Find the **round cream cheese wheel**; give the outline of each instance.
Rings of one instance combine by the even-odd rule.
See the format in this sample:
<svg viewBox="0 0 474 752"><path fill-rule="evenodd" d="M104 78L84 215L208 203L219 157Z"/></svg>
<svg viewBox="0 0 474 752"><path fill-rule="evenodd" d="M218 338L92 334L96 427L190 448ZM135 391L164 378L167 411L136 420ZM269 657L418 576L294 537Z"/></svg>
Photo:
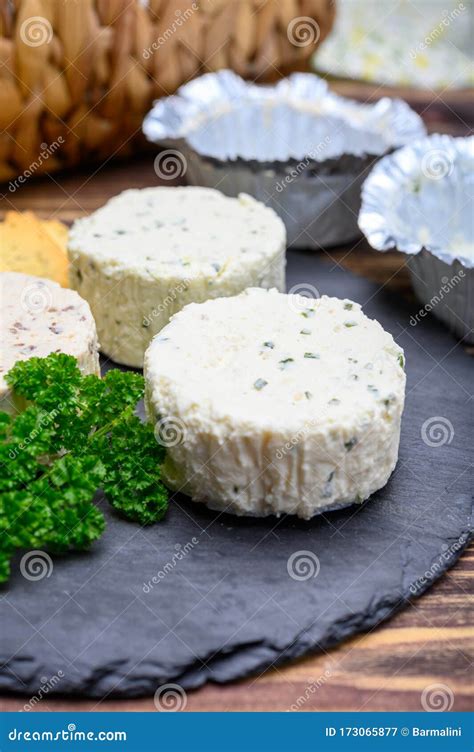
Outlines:
<svg viewBox="0 0 474 752"><path fill-rule="evenodd" d="M0 359L0 410L12 413L20 406L15 404L5 379L6 375L16 362L34 357L45 357L55 351L75 356L82 373L100 375L97 334L94 320L88 303L79 296L77 292L62 287L55 282L46 279L15 272L2 272L0 276L0 297L2 344Z"/></svg>
<svg viewBox="0 0 474 752"><path fill-rule="evenodd" d="M404 406L405 380L403 351L377 321L367 318L357 303L324 296L319 299L251 288L238 296L189 305L174 317L151 344L145 356L146 402L149 417L155 424L156 439L167 448L164 472L167 485L216 510L254 516L293 514L305 519L326 510L362 502L386 483L397 462L402 411Z"/></svg>
<svg viewBox="0 0 474 752"><path fill-rule="evenodd" d="M144 353L153 336L167 324L172 315L189 303L238 294L248 287L284 289L286 232L282 220L270 209L246 194L232 199L213 189L193 187L157 187L138 190L128 190L111 199L106 205L88 217L77 221L71 230L68 249L71 262L71 284L89 303L96 321L102 350L116 362L142 368Z"/></svg>

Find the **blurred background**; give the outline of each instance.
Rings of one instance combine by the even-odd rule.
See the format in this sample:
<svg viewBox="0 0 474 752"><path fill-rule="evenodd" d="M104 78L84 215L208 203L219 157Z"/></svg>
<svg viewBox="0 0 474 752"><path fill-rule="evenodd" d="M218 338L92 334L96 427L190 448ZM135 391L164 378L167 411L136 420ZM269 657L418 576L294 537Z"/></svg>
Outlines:
<svg viewBox="0 0 474 752"><path fill-rule="evenodd" d="M336 91L363 101L372 101L386 94L401 96L422 114L432 131L446 122L454 135L466 135L473 120L471 87L473 82L472 53L473 5L465 0L244 0L0 0L0 181L8 182L36 162L34 175L126 155L146 147L141 131L142 120L155 98L174 93L179 86L207 71L230 68L243 77L259 83L272 82L292 72L313 70L328 78ZM40 161L37 155L52 143L61 144Z"/></svg>

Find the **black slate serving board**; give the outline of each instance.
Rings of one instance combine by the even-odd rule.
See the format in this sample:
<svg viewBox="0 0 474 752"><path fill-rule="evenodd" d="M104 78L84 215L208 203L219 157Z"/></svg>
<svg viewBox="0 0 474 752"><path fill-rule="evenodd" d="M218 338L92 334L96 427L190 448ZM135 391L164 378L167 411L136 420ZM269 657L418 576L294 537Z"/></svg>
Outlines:
<svg viewBox="0 0 474 752"><path fill-rule="evenodd" d="M412 328L409 317L419 308L309 253L289 252L287 287L312 285L319 293L348 297L362 303L367 314L378 319L406 350L408 384L398 467L387 485L363 505L303 522L291 517L258 520L215 513L180 496L173 502L165 522L144 530L113 515L104 503L108 523L106 533L89 553L54 558L52 571L40 580L28 580L20 572L20 555L15 562L9 587L0 591L0 689L32 695L48 681L48 693L70 693L96 697L149 695L166 682L175 682L188 690L209 680L225 682L339 642L353 633L371 628L418 595L455 562L468 542L472 507L472 477L468 469L472 444L470 393L473 361L437 321L428 317Z"/></svg>

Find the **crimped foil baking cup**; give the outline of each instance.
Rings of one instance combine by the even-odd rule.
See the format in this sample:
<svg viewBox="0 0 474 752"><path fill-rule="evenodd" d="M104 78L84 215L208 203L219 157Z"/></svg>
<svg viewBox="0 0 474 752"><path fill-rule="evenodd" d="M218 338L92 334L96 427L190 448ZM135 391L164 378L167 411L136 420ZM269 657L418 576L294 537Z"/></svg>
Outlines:
<svg viewBox="0 0 474 752"><path fill-rule="evenodd" d="M373 248L384 251L395 248L407 254L413 287L423 306L417 315L419 319L431 312L448 325L452 332L469 343L474 343L474 205L474 137L458 138L435 134L403 148L380 160L370 173L363 186L359 226Z"/></svg>
<svg viewBox="0 0 474 752"><path fill-rule="evenodd" d="M413 325L427 314L431 312L447 325L450 330L468 344L474 344L474 269L463 266L457 259L449 264L425 250L418 254L409 257L408 264L415 293L424 306L413 318L410 323Z"/></svg>
<svg viewBox="0 0 474 752"><path fill-rule="evenodd" d="M245 191L270 206L281 216L286 225L289 245L296 247L325 247L350 241L359 236L357 216L360 205L360 188L369 168L378 157L426 133L422 121L404 101L385 98L373 105L365 105L333 94L323 80L312 74L295 74L273 86L260 86L246 82L230 70L205 75L180 88L177 94L157 101L144 121L143 130L149 141L180 151L186 163L186 179L191 184L217 188L231 197Z"/></svg>

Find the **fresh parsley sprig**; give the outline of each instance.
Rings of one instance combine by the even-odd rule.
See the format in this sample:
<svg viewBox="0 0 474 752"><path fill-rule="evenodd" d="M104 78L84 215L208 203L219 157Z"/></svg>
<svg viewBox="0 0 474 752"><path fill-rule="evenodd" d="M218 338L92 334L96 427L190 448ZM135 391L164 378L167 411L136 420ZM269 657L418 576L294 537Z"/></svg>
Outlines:
<svg viewBox="0 0 474 752"><path fill-rule="evenodd" d="M105 525L104 516L93 500L97 489L102 488L112 506L125 517L145 525L161 520L167 511L169 493L160 480L160 467L164 458L164 449L155 441L152 425L142 423L135 413L135 409L144 392L144 378L136 373L110 370L103 379L93 375L82 375L74 358L63 354L52 354L47 357L18 362L5 377L17 398L24 400L27 408L15 417L0 412L0 582L8 580L10 572L10 561L16 549L46 549L57 552L86 548L103 533Z"/></svg>

